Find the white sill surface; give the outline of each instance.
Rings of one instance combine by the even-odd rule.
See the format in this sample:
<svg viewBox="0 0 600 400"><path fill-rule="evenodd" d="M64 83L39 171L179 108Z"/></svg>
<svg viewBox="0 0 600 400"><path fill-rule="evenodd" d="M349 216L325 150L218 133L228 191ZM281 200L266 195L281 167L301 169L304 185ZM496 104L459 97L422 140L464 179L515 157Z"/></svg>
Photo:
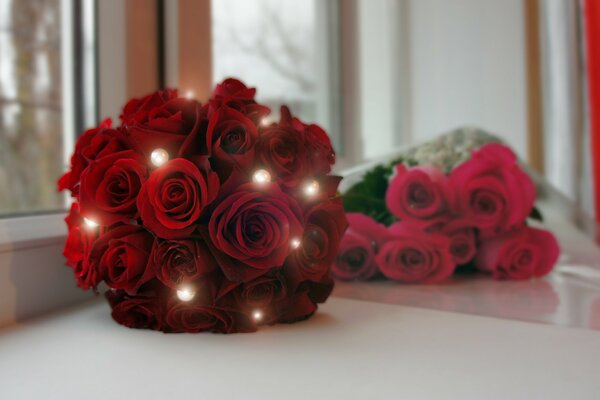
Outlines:
<svg viewBox="0 0 600 400"><path fill-rule="evenodd" d="M124 328L111 321L108 305L101 299L50 316L13 327L0 333L0 399L186 399L190 398L221 399L466 399L597 399L600 392L600 335L595 331L514 321L336 298L331 298L311 320L295 324L266 327L254 334L169 334Z"/></svg>

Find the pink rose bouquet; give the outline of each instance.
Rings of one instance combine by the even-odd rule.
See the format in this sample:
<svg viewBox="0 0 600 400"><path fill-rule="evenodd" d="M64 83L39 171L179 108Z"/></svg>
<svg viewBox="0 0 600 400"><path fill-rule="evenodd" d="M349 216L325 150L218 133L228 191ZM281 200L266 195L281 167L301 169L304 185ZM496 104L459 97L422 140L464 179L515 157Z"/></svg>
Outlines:
<svg viewBox="0 0 600 400"><path fill-rule="evenodd" d="M529 226L528 218L542 220L539 212L534 206L536 195L534 183L519 165L515 154L506 146L496 143L487 143L470 152L469 156L450 166L434 162L419 162L409 156L386 165L381 165L366 173L362 180L344 192L343 200L349 223L349 228L342 239L338 255L332 266L332 274L339 279L350 280L357 279L364 280L380 275L404 283L434 283L442 281L457 271L481 271L490 273L493 278L519 280L543 276L551 271L559 256L559 247L556 239L550 232Z"/></svg>

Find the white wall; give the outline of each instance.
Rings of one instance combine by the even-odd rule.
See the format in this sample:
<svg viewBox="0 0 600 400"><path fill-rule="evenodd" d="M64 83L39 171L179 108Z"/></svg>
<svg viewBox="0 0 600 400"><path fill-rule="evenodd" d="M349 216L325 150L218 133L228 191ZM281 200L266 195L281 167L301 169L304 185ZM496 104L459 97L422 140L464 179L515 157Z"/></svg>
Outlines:
<svg viewBox="0 0 600 400"><path fill-rule="evenodd" d="M526 156L526 81L522 0L408 0L407 15L409 45L407 49L410 72L410 85L411 131L413 142L433 137L441 133L463 125L475 125L501 135L522 156Z"/></svg>

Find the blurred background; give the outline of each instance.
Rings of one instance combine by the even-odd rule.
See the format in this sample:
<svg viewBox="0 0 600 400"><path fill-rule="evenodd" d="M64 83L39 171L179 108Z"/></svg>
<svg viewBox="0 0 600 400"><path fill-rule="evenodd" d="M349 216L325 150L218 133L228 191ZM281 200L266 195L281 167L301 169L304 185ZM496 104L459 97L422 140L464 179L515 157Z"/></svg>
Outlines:
<svg viewBox="0 0 600 400"><path fill-rule="evenodd" d="M258 88L258 99L273 107L276 118L280 104L285 103L304 120L319 122L330 134L338 154L338 171L386 155L398 147L415 144L461 126L477 126L502 137L529 164L589 215L599 217L600 167L600 5L590 0L85 0L0 0L0 217L64 210L67 199L56 191L56 180L66 168L77 135L106 116L118 120L119 110L128 98L143 95L162 87L178 87L182 93L206 100L213 84L233 75Z"/></svg>

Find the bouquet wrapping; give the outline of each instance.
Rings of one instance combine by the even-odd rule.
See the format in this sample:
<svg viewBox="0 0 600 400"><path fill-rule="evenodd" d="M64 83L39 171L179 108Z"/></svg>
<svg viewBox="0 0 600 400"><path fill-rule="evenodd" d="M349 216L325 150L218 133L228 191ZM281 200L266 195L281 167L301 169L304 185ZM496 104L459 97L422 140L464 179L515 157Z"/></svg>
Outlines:
<svg viewBox="0 0 600 400"><path fill-rule="evenodd" d="M97 290L102 281L108 288L106 295L116 322L130 327L175 332L213 331L226 333L255 331L260 324L298 321L309 317L330 294L333 286L330 269L347 224L337 189L341 178L329 175L336 156L327 135L318 125L304 123L282 106L280 122L274 123L267 119L269 108L255 101L255 90L234 79L228 79L216 86L211 98L204 105L194 99L181 97L175 90L163 90L128 102L123 109L118 127L108 120L82 134L77 142L69 170L58 182L59 189L71 191L73 203L66 221L69 231L64 254L81 288Z"/></svg>

